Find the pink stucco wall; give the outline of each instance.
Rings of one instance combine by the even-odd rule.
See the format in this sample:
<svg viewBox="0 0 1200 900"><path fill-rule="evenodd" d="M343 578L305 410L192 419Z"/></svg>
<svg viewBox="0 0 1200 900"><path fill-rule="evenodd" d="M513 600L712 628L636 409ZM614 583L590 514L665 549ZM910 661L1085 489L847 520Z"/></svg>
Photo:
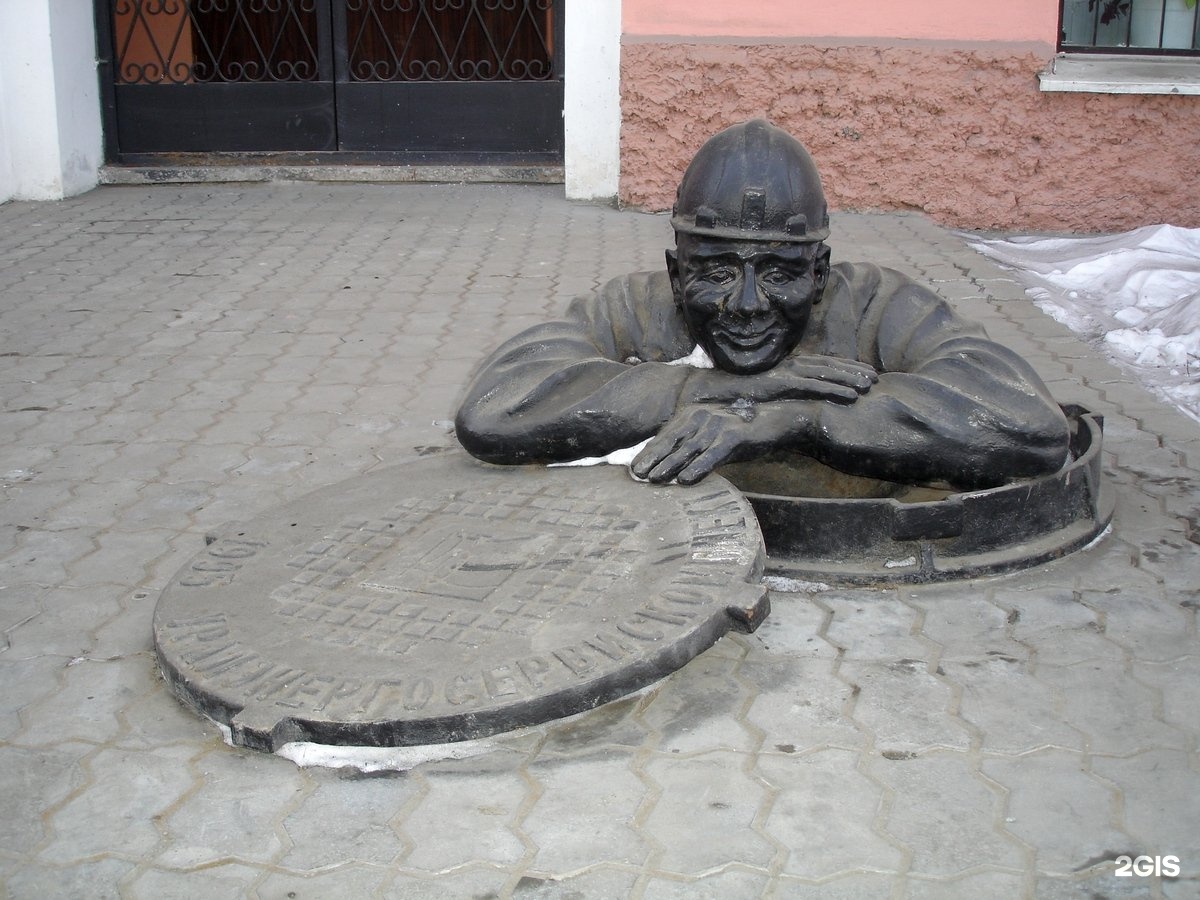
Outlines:
<svg viewBox="0 0 1200 900"><path fill-rule="evenodd" d="M1040 41L1054 43L1058 20L1057 0L1006 0L992 3L979 0L775 0L734 3L727 0L622 0L623 33L631 35L655 35L789 37L885 37L907 39L945 39L963 41Z"/></svg>
<svg viewBox="0 0 1200 900"><path fill-rule="evenodd" d="M899 42L813 44L801 40L765 42L653 40L626 37L622 47L621 78L622 127L620 197L628 205L655 210L669 209L681 171L704 139L725 125L763 114L804 141L821 169L832 209L918 209L951 226L984 229L1116 231L1158 221L1200 227L1200 192L1196 188L1195 136L1200 135L1200 97L1040 93L1035 76L1052 52L1046 47Z"/></svg>

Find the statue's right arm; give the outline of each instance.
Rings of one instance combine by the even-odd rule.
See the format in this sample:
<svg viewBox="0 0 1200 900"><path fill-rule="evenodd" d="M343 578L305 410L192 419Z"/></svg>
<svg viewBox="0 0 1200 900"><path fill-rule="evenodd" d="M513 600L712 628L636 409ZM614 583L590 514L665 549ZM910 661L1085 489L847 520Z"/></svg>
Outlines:
<svg viewBox="0 0 1200 900"><path fill-rule="evenodd" d="M562 461L588 456L602 456L617 449L633 445L656 433L675 411L678 394L690 370L661 363L628 364L604 358L562 329L563 323L552 323L529 330L506 343L485 363L472 382L456 417L457 439L473 455L488 462L507 464Z"/></svg>
<svg viewBox="0 0 1200 900"><path fill-rule="evenodd" d="M611 282L600 295L575 300L564 319L536 326L503 343L476 371L455 420L458 439L471 454L486 461L506 464L561 461L599 455L636 444L654 434L674 414L680 392L693 369L652 361L629 361L643 353L648 331L664 332L664 325L653 317L673 314L673 309L637 309L626 282Z"/></svg>

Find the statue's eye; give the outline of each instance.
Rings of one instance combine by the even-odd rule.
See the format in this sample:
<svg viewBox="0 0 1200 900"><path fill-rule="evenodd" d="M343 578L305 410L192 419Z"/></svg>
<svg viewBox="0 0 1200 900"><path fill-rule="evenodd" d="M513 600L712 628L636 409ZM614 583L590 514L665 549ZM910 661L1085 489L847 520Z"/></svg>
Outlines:
<svg viewBox="0 0 1200 900"><path fill-rule="evenodd" d="M733 268L728 266L713 266L702 271L701 276L702 280L709 283L722 286L731 284L736 279L737 274Z"/></svg>
<svg viewBox="0 0 1200 900"><path fill-rule="evenodd" d="M783 286L795 280L793 276L784 270L776 268L772 268L765 271L760 277L760 281L771 286Z"/></svg>

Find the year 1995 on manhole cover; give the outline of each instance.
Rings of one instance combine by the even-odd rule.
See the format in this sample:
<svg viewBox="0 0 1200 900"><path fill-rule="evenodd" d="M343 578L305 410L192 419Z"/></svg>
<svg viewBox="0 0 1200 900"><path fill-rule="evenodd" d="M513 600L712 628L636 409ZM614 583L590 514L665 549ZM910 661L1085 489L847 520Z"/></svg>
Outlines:
<svg viewBox="0 0 1200 900"><path fill-rule="evenodd" d="M211 718L230 727L236 744L272 751L291 741L374 746L397 746L466 740L581 712L670 674L731 629L752 631L768 612L766 592L759 582L765 557L761 536L749 503L717 475L693 487L642 485L618 468L494 467L451 452L333 485L243 524L209 535L207 547L176 575L157 603L153 631L160 666L173 692Z"/></svg>

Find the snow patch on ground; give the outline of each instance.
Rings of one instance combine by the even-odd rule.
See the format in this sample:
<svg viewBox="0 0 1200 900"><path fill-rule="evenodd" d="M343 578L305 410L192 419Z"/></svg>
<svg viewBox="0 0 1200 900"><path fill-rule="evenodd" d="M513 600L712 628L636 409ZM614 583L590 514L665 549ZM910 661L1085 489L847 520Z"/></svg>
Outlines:
<svg viewBox="0 0 1200 900"><path fill-rule="evenodd" d="M495 748L495 742L484 739L460 742L402 747L382 747L327 745L309 742L290 742L281 746L275 753L301 767L352 768L368 774L385 771L407 771L428 762L464 759L486 754ZM219 731L225 744L235 748L231 729L222 723L209 719Z"/></svg>
<svg viewBox="0 0 1200 900"><path fill-rule="evenodd" d="M781 576L764 576L761 583L771 590L783 593L818 593L831 591L830 585L822 582L815 582Z"/></svg>
<svg viewBox="0 0 1200 900"><path fill-rule="evenodd" d="M1166 225L1154 225L1107 237L1062 238L1016 237L1005 240L967 239L974 249L1017 273L1038 308L1103 349L1110 358L1150 390L1200 422L1200 230Z"/></svg>
<svg viewBox="0 0 1200 900"><path fill-rule="evenodd" d="M484 754L495 748L494 743L486 740L404 747L377 747L326 745L308 742L293 742L284 744L275 753L303 767L353 768L365 773L385 771L407 771L427 762L464 759Z"/></svg>

